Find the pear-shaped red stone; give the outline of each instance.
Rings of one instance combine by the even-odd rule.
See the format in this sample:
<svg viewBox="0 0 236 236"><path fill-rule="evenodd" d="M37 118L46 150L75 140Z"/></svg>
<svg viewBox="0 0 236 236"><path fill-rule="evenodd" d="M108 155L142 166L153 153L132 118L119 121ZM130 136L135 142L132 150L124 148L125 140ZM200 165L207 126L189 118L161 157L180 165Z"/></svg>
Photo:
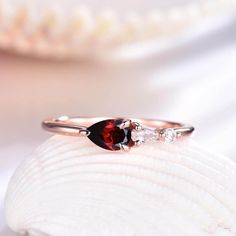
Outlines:
<svg viewBox="0 0 236 236"><path fill-rule="evenodd" d="M110 150L119 150L121 149L121 145L125 145L130 147L134 145L134 143L132 139L131 138L131 132L133 128L132 123L129 127L121 128L120 129L120 125L124 122L124 119L108 119L110 120L105 120L95 123L87 129L91 132L90 133L88 137L91 141L102 148Z"/></svg>

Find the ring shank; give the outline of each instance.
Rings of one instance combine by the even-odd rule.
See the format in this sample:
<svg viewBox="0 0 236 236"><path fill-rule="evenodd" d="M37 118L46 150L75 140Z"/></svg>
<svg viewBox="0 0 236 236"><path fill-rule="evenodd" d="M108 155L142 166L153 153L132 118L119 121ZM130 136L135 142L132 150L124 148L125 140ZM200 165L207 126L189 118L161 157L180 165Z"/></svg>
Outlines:
<svg viewBox="0 0 236 236"><path fill-rule="evenodd" d="M42 122L42 127L48 131L64 135L75 136L84 136L83 132L83 130L86 134L87 128L93 124L103 120L112 119L120 119L116 117L68 117L64 116L56 119L55 118L51 118L47 119ZM139 123L144 126L155 129L160 130L168 128L172 128L173 129L182 136L187 136L191 135L194 130L194 127L190 126L180 123L169 121L160 120L152 119L141 119L131 118L132 122L136 122Z"/></svg>

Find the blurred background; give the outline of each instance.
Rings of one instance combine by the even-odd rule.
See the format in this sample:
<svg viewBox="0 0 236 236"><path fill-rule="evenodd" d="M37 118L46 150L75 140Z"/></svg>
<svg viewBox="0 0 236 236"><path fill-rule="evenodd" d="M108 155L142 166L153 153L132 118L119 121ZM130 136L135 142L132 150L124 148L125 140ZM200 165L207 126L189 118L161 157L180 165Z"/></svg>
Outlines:
<svg viewBox="0 0 236 236"><path fill-rule="evenodd" d="M236 126L236 4L233 0L207 1L188 0L148 1L106 1L84 0L83 4L88 5L80 8L77 1L43 1L29 0L25 2L14 0L0 3L0 105L1 109L0 126L0 235L8 236L13 235L7 228L4 218L3 208L4 196L8 182L17 165L50 135L41 129L41 121L47 117L64 115L75 116L110 116L156 118L184 122L194 125L196 129L195 140L210 149L223 154L236 161L236 147L235 142ZM79 7L75 18L71 17L77 7ZM114 15L118 15L118 20L114 20ZM74 26L68 31L68 25ZM88 9L93 11L88 14Z"/></svg>

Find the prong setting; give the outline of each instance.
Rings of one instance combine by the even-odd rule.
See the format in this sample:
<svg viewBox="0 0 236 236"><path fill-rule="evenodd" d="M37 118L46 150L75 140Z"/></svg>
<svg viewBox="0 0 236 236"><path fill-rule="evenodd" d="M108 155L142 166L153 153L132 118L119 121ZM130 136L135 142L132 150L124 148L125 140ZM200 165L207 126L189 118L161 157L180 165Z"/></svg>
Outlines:
<svg viewBox="0 0 236 236"><path fill-rule="evenodd" d="M135 146L137 146L137 147L141 145L143 142L142 140L139 140L135 141Z"/></svg>
<svg viewBox="0 0 236 236"><path fill-rule="evenodd" d="M129 127L133 124L132 123L130 119L127 119L123 120L123 121L120 125L119 127L122 129L124 129Z"/></svg>
<svg viewBox="0 0 236 236"><path fill-rule="evenodd" d="M79 133L81 136L85 136L86 137L90 135L90 131L86 129L81 129L80 128Z"/></svg>
<svg viewBox="0 0 236 236"><path fill-rule="evenodd" d="M143 129L143 128L141 124L137 122L132 122L133 125L135 130L138 131L144 130Z"/></svg>
<svg viewBox="0 0 236 236"><path fill-rule="evenodd" d="M121 150L126 152L130 151L131 148L127 145L123 144L120 144L120 148Z"/></svg>

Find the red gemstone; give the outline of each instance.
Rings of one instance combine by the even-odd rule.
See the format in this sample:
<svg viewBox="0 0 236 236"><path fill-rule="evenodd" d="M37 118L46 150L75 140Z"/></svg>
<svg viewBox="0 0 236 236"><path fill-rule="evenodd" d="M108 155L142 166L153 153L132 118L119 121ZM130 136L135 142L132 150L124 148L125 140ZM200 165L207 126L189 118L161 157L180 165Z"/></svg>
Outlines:
<svg viewBox="0 0 236 236"><path fill-rule="evenodd" d="M122 119L110 119L108 120L104 120L94 124L87 129L91 132L90 133L88 137L92 142L101 147L105 149L112 150L119 150L121 149L121 145L125 145L131 148L134 144L134 142L131 138L131 132L133 128L133 127L132 123L129 127L121 128L120 129L120 125L125 121Z"/></svg>

